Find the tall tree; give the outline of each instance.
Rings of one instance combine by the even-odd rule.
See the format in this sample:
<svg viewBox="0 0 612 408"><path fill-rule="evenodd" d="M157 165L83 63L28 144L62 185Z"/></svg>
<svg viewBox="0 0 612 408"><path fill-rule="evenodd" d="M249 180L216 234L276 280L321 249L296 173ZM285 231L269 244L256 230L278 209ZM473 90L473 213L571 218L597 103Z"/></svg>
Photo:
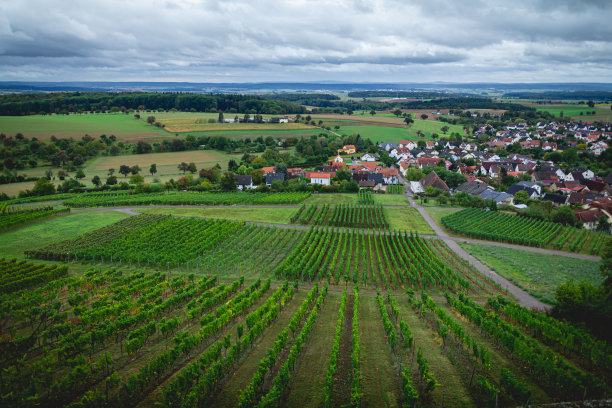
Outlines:
<svg viewBox="0 0 612 408"><path fill-rule="evenodd" d="M119 169L119 173L124 175L124 177L128 177L127 176L130 172L130 166L126 165L121 165Z"/></svg>
<svg viewBox="0 0 612 408"><path fill-rule="evenodd" d="M150 165L150 167L149 171L152 176L154 176L157 172L157 168L155 163L154 163Z"/></svg>

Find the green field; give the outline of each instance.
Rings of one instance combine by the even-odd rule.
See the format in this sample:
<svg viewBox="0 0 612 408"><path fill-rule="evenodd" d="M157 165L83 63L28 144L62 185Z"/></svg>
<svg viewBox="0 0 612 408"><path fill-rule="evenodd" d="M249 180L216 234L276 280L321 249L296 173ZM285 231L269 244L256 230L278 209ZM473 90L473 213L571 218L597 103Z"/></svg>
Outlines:
<svg viewBox="0 0 612 408"><path fill-rule="evenodd" d="M61 241L66 239L70 239L88 232L116 222L129 216L127 214L115 211L92 211L94 212L79 213L47 218L35 223L26 225L26 226L0 234L0 257L7 257L24 258L23 251L34 249L44 245Z"/></svg>
<svg viewBox="0 0 612 408"><path fill-rule="evenodd" d="M548 112L556 116L560 116L561 112L563 112L564 117L577 119L581 119L586 121L610 119L612 116L612 111L609 106L601 107L596 106L592 109L586 105L573 104L561 105L554 104L556 105L534 105L538 111L543 111ZM586 111L595 111L596 115L586 115ZM583 112L582 116L579 114Z"/></svg>
<svg viewBox="0 0 612 408"><path fill-rule="evenodd" d="M409 128L403 127L369 126L341 126L336 132L343 134L359 134L363 137L378 143L385 142L398 142L402 140L426 141L435 140L430 136L436 132L440 137L444 136L441 128L445 125L450 128L446 135L457 132L463 135L464 133L463 127L459 125L453 125L438 121L424 120L416 119L414 123ZM423 134L423 137L419 137L416 132L420 130Z"/></svg>
<svg viewBox="0 0 612 408"><path fill-rule="evenodd" d="M385 205L395 205L410 206L406 196L397 194L373 194L374 202L378 204Z"/></svg>
<svg viewBox="0 0 612 408"><path fill-rule="evenodd" d="M0 116L0 132L9 135L20 133L29 138L34 137L43 140L49 139L53 135L57 137L68 137L79 138L86 134L97 137L103 134L116 136L122 140L130 141L148 139L156 140L170 135L165 131L147 124L145 118L138 120L131 114L85 114L33 116Z"/></svg>
<svg viewBox="0 0 612 408"><path fill-rule="evenodd" d="M291 216L296 210L295 208L248 208L233 207L199 208L187 208L175 207L173 208L159 208L141 209L136 211L141 213L154 214L166 214L178 216L195 217L200 217L241 221L270 223L289 224L289 220Z"/></svg>
<svg viewBox="0 0 612 408"><path fill-rule="evenodd" d="M572 279L576 281L585 280L599 286L603 280L599 270L599 262L554 255L549 255L516 249L485 245L465 243L459 243L465 250L495 271L545 303L554 304L554 292L557 286L568 279Z"/></svg>
<svg viewBox="0 0 612 408"><path fill-rule="evenodd" d="M389 230L396 230L412 232L416 232L420 234L430 235L434 235L434 232L424 219L421 216L415 208L409 207L411 208L385 208L384 210L389 226Z"/></svg>
<svg viewBox="0 0 612 408"><path fill-rule="evenodd" d="M6 116L0 116L0 132L9 135L20 133L29 138L35 137L41 140L49 140L51 136L80 138L86 134L95 137L105 134L109 136L114 135L121 140L131 142L142 140L153 142L175 137L174 133L146 124L146 116L154 116L158 120L182 120L194 118L204 121L211 119L217 119L218 113L164 112L140 112L141 119L135 119L132 113L128 114L82 114L60 115ZM321 133L321 129L313 129L253 130L218 130L218 124L214 131L197 131L188 133L195 136L224 136L235 139L265 137L269 136L283 138L305 136ZM272 115L263 115L267 117Z"/></svg>
<svg viewBox="0 0 612 408"><path fill-rule="evenodd" d="M353 204L357 203L357 194L342 193L338 194L328 194L320 193L318 194L312 194L302 203L307 204L316 204L320 205L325 204L333 205L342 204Z"/></svg>

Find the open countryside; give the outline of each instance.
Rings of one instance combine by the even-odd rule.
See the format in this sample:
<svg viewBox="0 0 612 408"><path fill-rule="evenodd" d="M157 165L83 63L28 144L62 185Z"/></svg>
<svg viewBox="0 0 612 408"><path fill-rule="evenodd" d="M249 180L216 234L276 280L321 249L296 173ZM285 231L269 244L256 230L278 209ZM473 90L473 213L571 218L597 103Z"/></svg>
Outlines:
<svg viewBox="0 0 612 408"><path fill-rule="evenodd" d="M163 2L90 0L87 4L23 0L0 5L2 20L0 35L0 407L14 408L597 408L612 407L612 138L611 2L543 2L490 0L479 5L380 0L376 2Z"/></svg>

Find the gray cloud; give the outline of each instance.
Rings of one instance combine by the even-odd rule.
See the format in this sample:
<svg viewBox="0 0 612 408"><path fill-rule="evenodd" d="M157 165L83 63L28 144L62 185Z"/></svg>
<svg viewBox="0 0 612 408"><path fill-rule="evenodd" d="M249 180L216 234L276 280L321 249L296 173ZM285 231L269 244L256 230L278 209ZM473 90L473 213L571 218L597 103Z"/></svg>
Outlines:
<svg viewBox="0 0 612 408"><path fill-rule="evenodd" d="M370 81L558 81L611 81L612 75L609 66L612 47L612 1L548 0L495 1L479 0L460 2L450 0L412 1L390 0L318 0L272 1L154 0L125 2L117 0L23 0L0 3L0 80L89 80L292 81L335 80Z"/></svg>

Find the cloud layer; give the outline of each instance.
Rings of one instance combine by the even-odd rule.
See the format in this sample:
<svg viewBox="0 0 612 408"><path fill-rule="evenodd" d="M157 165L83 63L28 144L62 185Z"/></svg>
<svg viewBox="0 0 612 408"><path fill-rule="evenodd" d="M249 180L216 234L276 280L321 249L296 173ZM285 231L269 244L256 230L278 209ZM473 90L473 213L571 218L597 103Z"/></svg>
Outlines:
<svg viewBox="0 0 612 408"><path fill-rule="evenodd" d="M443 0L413 1L391 0L303 0L277 1L149 0L145 1L89 0L22 0L0 3L0 80L32 80L51 81L156 80L213 82L337 80L371 82L387 81L404 82L437 81L545 82L549 81L608 82L612 81L612 2L605 0L528 0L502 1L480 0L465 1Z"/></svg>

